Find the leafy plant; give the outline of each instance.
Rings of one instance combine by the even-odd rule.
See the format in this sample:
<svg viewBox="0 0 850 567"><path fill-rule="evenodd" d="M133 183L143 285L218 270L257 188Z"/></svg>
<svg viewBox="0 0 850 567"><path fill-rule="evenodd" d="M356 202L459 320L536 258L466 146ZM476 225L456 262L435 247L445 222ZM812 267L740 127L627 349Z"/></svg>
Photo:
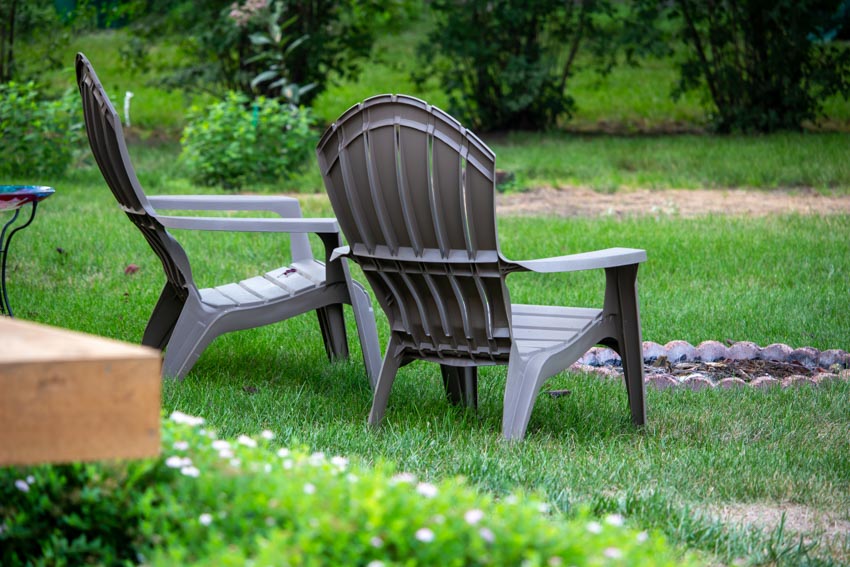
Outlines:
<svg viewBox="0 0 850 567"><path fill-rule="evenodd" d="M201 3L182 1L151 0L146 2L135 20L132 32L138 37L148 39L170 33L178 35L186 63L167 71L166 85L174 88L203 90L218 95L229 90L239 91L247 95L282 96L288 100L309 104L313 98L325 89L332 74L347 77L354 75L369 54L377 33L403 19L411 9L412 0L331 1L277 0L212 0ZM132 57L136 66L145 67L148 54L142 43L136 42L123 55ZM299 95L294 86L302 86L300 96L286 97L287 91Z"/></svg>
<svg viewBox="0 0 850 567"><path fill-rule="evenodd" d="M431 484L406 473L397 473L391 465L359 466L345 458L297 449L272 449L273 432L265 430L258 438L242 435L232 440L221 439L211 430L202 428L204 420L176 412L162 424L163 457L124 463L0 468L0 556L5 566L31 563L67 564L136 562L155 565L242 565L256 560L258 564L326 565L594 565L608 562L635 565L694 565L693 558L672 551L661 536L628 528L618 514L596 519L583 512L569 520L550 514L538 498L519 494L499 500L478 493L459 479Z"/></svg>
<svg viewBox="0 0 850 567"><path fill-rule="evenodd" d="M251 100L242 93L230 92L224 100L204 108L193 107L189 113L181 141L183 146L181 157L188 167L193 181L203 185L217 185L232 189L244 184L275 181L289 177L303 165L313 146L312 116L309 110L262 97Z"/></svg>
<svg viewBox="0 0 850 567"><path fill-rule="evenodd" d="M763 0L723 0L716 2L637 0L636 5L643 19L663 17L673 22L672 33L686 48L679 61L679 81L673 96L695 89L706 89L713 114L712 121L718 132L745 131L768 132L785 129L800 129L804 121L817 119L821 115L824 99L837 94L850 98L850 46L835 40L846 19L847 4L838 0L784 0L779 2ZM666 47L672 44L663 27L656 26L655 40Z"/></svg>
<svg viewBox="0 0 850 567"><path fill-rule="evenodd" d="M0 85L0 128L3 133L0 143L0 176L31 179L37 177L61 175L73 161L75 151L82 147L81 119L78 96L68 91L62 98L54 100L46 99L33 82L19 83L15 81Z"/></svg>
<svg viewBox="0 0 850 567"><path fill-rule="evenodd" d="M437 0L431 4L437 23L420 48L420 57L424 71L418 75L419 81L436 72L450 96L450 111L477 129L543 129L553 127L559 118L571 116L575 102L565 91L581 46L589 42L598 42L600 37L601 15L611 13L610 3L605 0L589 0L582 2L499 0L484 3L459 0Z"/></svg>

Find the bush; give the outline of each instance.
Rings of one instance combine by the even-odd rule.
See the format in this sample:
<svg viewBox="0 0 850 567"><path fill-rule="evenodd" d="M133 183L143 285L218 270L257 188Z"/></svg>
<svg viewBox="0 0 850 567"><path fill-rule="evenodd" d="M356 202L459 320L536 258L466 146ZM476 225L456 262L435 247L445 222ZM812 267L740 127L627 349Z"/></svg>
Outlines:
<svg viewBox="0 0 850 567"><path fill-rule="evenodd" d="M673 96L693 89L706 89L714 126L719 132L742 131L769 132L784 129L800 129L804 121L817 119L821 115L824 99L837 94L850 97L850 46L834 40L842 28L846 2L834 0L746 0L713 2L638 0L635 4L643 18L660 16L673 21L675 36L687 47L679 63L679 82ZM669 38L658 36L657 41L669 47Z"/></svg>
<svg viewBox="0 0 850 567"><path fill-rule="evenodd" d="M222 90L235 90L249 95L286 96L273 82L283 79L289 85L311 88L302 92L302 98L293 102L308 104L324 90L332 76L352 77L366 61L378 32L396 25L414 11L418 3L411 0L253 0L208 0L204 2L185 0L133 0L141 6L132 29L135 39L124 54L134 60L133 65L147 66L151 40L169 33L179 40L183 58L179 68L166 70L165 85L181 89L195 89L222 95Z"/></svg>
<svg viewBox="0 0 850 567"><path fill-rule="evenodd" d="M276 181L288 178L302 166L316 144L311 130L312 116L308 110L261 97L251 101L242 93L230 92L223 101L202 109L194 106L190 111L181 141L183 146L181 157L188 167L193 181L200 184L234 188L247 184Z"/></svg>
<svg viewBox="0 0 850 567"><path fill-rule="evenodd" d="M67 92L60 100L45 99L33 82L23 83L11 82L0 85L0 129L2 136L0 143L0 175L32 183L46 183L43 178L62 175L73 160L75 151L83 147L81 111L78 94Z"/></svg>
<svg viewBox="0 0 850 567"><path fill-rule="evenodd" d="M229 442L200 427L202 420L175 412L162 428L164 454L161 458L125 463L0 469L0 559L3 565L44 562L52 564L113 563L125 559L155 565L242 565L247 564L324 565L593 565L609 563L636 565L673 565L694 563L670 549L661 536L625 528L622 517L612 516L596 521L583 512L569 520L550 514L534 499L515 495L499 500L475 492L459 478L438 484L420 482L410 474L397 474L387 463L368 468L352 465L345 458L270 447L271 432L263 432L259 439L243 436Z"/></svg>
<svg viewBox="0 0 850 567"><path fill-rule="evenodd" d="M599 15L610 13L610 3L606 1L561 2L556 0L497 0L490 2L468 2L464 0L436 0L431 4L437 23L418 51L424 70L417 78L419 82L436 73L450 97L450 112L475 129L545 129L555 126L559 118L571 116L574 100L564 93L572 73L576 56L582 44L599 42L605 38L599 29Z"/></svg>

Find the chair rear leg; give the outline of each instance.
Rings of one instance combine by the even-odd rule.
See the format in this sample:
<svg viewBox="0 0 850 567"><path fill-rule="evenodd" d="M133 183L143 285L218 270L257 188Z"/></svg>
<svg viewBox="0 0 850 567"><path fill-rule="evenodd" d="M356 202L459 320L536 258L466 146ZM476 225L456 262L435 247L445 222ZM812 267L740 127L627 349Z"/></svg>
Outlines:
<svg viewBox="0 0 850 567"><path fill-rule="evenodd" d="M642 345L637 286L637 276L638 264L623 267L616 270L617 286L617 292L620 306L621 336L619 340L619 351L622 361L630 408L632 422L637 426L645 425L645 392Z"/></svg>
<svg viewBox="0 0 850 567"><path fill-rule="evenodd" d="M348 358L349 354L342 304L333 304L316 310L327 355L330 361Z"/></svg>
<svg viewBox="0 0 850 567"><path fill-rule="evenodd" d="M477 388L478 381L477 376L477 367L472 366L456 367L458 366L440 365L444 385L447 395L448 400L454 405L464 405L471 408L477 408L478 403Z"/></svg>
<svg viewBox="0 0 850 567"><path fill-rule="evenodd" d="M185 305L185 301L171 283L166 283L154 308L142 338L142 345L148 346L163 350L169 341L177 321Z"/></svg>
<svg viewBox="0 0 850 567"><path fill-rule="evenodd" d="M402 360L402 353L398 351L399 341L393 336L389 342L375 389L373 396L373 401L368 421L370 425L375 426L379 424L384 417L390 392Z"/></svg>

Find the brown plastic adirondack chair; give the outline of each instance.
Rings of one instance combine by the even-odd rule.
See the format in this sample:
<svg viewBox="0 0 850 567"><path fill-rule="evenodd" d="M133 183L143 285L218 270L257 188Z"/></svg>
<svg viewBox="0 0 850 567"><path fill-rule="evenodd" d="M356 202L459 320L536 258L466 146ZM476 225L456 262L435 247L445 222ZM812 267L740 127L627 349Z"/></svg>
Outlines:
<svg viewBox="0 0 850 567"><path fill-rule="evenodd" d="M596 343L613 347L622 357L632 421L639 426L645 422L643 367L636 277L639 263L647 258L644 250L622 248L519 262L507 260L500 252L497 236L494 195L495 155L483 142L446 113L418 99L400 95L374 96L348 110L325 132L316 152L330 201L349 245L334 253L358 262L389 320L391 334L375 392L369 422L378 425L384 414L398 367L417 359L439 363L450 401L476 405L477 366L508 364L502 432L507 439L523 438L537 394L545 380L568 367ZM565 272L604 268L607 279L603 309L511 304L505 276L516 271Z"/></svg>
<svg viewBox="0 0 850 567"><path fill-rule="evenodd" d="M184 377L210 342L223 333L271 324L310 311L316 311L327 353L331 359L349 356L342 304L352 304L367 372L373 385L380 365L380 350L370 297L361 285L350 278L347 265L336 260L324 264L314 259L306 233L317 233L326 247L326 260L341 242L337 222L332 218L302 218L298 200L286 197L228 196L146 196L130 161L119 118L89 62L82 53L76 57L77 81L82 98L87 135L95 158L106 181L123 210L144 236L162 263L167 280L145 330L141 344L165 350L163 374L168 377ZM168 228L220 231L278 232L290 233L291 265L240 282L199 290L193 279L189 260L183 248L169 232ZM162 215L157 209L190 211L271 211L282 218L247 218Z"/></svg>

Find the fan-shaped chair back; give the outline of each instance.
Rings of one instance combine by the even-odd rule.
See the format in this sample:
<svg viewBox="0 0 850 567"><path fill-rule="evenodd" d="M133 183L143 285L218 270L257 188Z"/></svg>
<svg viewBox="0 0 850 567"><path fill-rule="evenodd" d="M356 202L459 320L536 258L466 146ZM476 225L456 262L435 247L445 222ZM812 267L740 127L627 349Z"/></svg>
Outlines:
<svg viewBox="0 0 850 567"><path fill-rule="evenodd" d="M454 365L505 363L511 347L508 296L503 274L503 259L498 249L494 200L495 155L482 141L447 114L415 98L397 95L384 95L368 99L347 111L326 133L318 145L319 163L335 213L352 251L390 320L392 332L403 348L419 358Z"/></svg>

